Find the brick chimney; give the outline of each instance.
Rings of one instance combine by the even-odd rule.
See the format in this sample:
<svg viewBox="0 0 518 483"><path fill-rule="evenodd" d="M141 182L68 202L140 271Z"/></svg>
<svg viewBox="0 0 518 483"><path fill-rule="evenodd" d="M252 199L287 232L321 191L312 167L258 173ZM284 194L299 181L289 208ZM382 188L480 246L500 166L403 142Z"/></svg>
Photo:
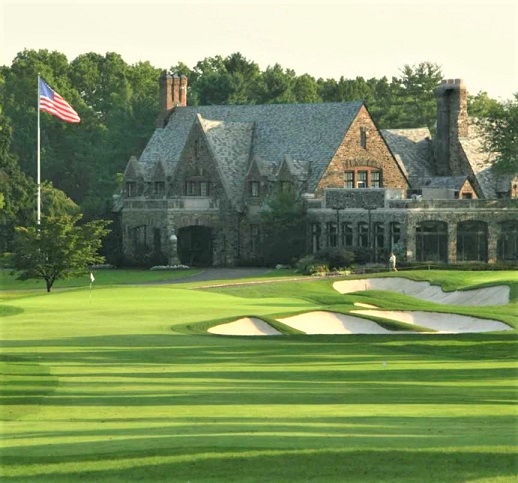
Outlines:
<svg viewBox="0 0 518 483"><path fill-rule="evenodd" d="M468 137L467 88L461 79L450 79L448 80L443 80L440 85L436 88L435 93L437 100L437 120L436 133L434 143L434 147L436 163L437 175L442 176L455 176L463 174L462 164L459 153L459 138Z"/></svg>
<svg viewBox="0 0 518 483"><path fill-rule="evenodd" d="M156 121L156 127L164 127L167 117L173 108L177 106L185 107L187 104L187 88L188 80L186 76L170 75L167 71L163 71L159 79L159 114Z"/></svg>

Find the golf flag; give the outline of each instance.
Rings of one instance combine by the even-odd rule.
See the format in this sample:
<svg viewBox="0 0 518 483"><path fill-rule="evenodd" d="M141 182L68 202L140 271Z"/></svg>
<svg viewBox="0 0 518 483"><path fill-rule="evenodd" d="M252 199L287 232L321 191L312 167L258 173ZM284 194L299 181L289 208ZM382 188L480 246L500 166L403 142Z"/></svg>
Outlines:
<svg viewBox="0 0 518 483"><path fill-rule="evenodd" d="M76 111L56 92L46 84L46 83L43 79L39 78L39 109L52 115L68 123L76 123L80 122L80 118Z"/></svg>
<svg viewBox="0 0 518 483"><path fill-rule="evenodd" d="M90 272L90 280L92 284L95 280L95 278L92 272Z"/></svg>

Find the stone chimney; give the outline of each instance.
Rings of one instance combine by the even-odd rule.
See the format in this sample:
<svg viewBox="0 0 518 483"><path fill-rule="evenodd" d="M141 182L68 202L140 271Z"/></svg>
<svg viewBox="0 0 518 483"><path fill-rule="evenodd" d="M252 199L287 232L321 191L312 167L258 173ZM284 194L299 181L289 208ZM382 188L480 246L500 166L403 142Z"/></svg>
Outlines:
<svg viewBox="0 0 518 483"><path fill-rule="evenodd" d="M442 176L454 176L466 174L462 172L462 163L459 152L459 138L468 137L467 91L465 85L461 79L451 79L449 80L443 80L440 85L436 88L435 93L437 100L437 122L434 148L436 163L437 175Z"/></svg>
<svg viewBox="0 0 518 483"><path fill-rule="evenodd" d="M187 88L188 80L186 76L170 75L167 71L163 71L159 79L159 114L156 121L156 127L163 127L170 112L177 106L185 107L187 104Z"/></svg>

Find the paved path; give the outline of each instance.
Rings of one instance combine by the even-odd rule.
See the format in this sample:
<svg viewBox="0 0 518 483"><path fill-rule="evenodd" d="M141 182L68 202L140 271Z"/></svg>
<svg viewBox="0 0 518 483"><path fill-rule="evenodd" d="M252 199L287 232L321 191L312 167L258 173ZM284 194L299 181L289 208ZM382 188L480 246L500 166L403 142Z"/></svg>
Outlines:
<svg viewBox="0 0 518 483"><path fill-rule="evenodd" d="M190 276L172 280L166 280L158 282L152 282L155 284L176 284L196 282L205 281L234 279L258 277L273 271L275 269L268 268L244 267L220 268L214 267L216 268L206 268L200 273Z"/></svg>

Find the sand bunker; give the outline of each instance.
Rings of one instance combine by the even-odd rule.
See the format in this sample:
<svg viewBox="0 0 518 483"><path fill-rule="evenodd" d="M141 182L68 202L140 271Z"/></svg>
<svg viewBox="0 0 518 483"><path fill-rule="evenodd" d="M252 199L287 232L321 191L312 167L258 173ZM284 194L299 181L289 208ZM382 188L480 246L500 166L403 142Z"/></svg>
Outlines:
<svg viewBox="0 0 518 483"><path fill-rule="evenodd" d="M470 316L442 313L418 311L391 311L369 310L355 310L351 312L377 317L382 317L388 319L421 326L429 328L440 333L469 333L512 330L513 328L499 321L478 318Z"/></svg>
<svg viewBox="0 0 518 483"><path fill-rule="evenodd" d="M208 329L208 332L219 335L250 336L278 335L282 334L260 319L246 317L248 318L242 318L233 322L219 325Z"/></svg>
<svg viewBox="0 0 518 483"><path fill-rule="evenodd" d="M444 292L440 286L432 285L426 281L415 281L404 278L393 277L395 278L379 278L356 280L338 281L333 284L333 288L342 294L368 290L388 290L398 292L421 299L441 304L462 305L504 305L509 303L510 289L508 286L498 286L462 291Z"/></svg>
<svg viewBox="0 0 518 483"><path fill-rule="evenodd" d="M357 317L336 313L321 311L315 311L287 318L277 319L282 323L308 334L378 334L395 333L382 327L377 323Z"/></svg>
<svg viewBox="0 0 518 483"><path fill-rule="evenodd" d="M353 310L354 313L383 318L429 328L431 333L472 333L513 330L513 328L499 321L454 314L418 311L393 311L371 310ZM423 332L399 331L394 331L386 329L375 322L355 316L323 311L315 311L290 317L278 319L282 323L310 335L327 334L423 334ZM250 336L281 335L278 331L260 319L252 318L242 318L233 322L219 325L208 330L208 332L219 335Z"/></svg>

